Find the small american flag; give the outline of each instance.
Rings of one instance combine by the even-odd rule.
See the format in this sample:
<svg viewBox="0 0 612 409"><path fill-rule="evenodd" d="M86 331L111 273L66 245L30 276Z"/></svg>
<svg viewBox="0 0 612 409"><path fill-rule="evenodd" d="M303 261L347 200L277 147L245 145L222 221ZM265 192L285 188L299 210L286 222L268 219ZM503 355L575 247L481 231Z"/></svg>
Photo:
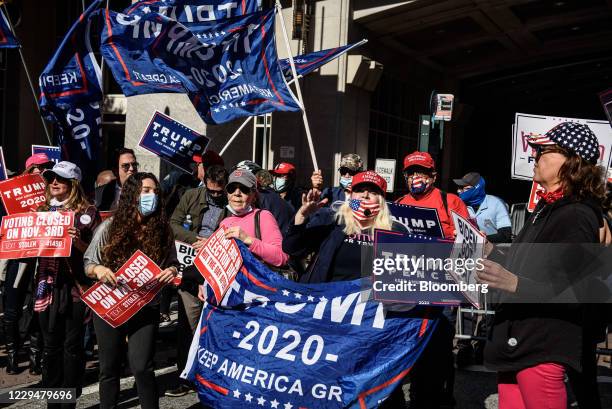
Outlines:
<svg viewBox="0 0 612 409"><path fill-rule="evenodd" d="M377 202L364 201L357 199L350 199L349 205L353 212L354 217L358 220L361 221L365 220L377 215L380 210L380 204Z"/></svg>

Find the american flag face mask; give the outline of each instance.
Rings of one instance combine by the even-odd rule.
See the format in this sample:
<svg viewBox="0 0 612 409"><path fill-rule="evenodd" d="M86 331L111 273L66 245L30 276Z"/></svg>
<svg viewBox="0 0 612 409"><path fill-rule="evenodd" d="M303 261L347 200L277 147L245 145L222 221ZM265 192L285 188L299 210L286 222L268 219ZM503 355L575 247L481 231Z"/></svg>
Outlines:
<svg viewBox="0 0 612 409"><path fill-rule="evenodd" d="M356 220L360 222L371 219L377 216L380 211L380 203L377 201L367 201L356 199L350 199L349 205L352 211L353 215Z"/></svg>

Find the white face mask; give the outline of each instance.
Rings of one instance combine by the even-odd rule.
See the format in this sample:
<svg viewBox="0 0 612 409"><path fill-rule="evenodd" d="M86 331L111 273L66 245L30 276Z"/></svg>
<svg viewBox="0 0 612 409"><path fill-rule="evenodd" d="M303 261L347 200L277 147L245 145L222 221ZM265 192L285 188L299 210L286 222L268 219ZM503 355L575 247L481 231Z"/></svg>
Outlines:
<svg viewBox="0 0 612 409"><path fill-rule="evenodd" d="M230 213L231 213L236 216L242 216L246 214L247 214L253 210L251 205L250 207L250 205L243 209L239 211L236 210L231 207L232 206L228 204L226 207Z"/></svg>

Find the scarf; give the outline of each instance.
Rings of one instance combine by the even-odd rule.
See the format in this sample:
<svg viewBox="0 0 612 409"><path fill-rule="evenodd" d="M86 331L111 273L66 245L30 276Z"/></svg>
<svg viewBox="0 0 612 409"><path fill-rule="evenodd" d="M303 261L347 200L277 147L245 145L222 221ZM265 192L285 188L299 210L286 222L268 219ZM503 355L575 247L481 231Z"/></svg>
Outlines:
<svg viewBox="0 0 612 409"><path fill-rule="evenodd" d="M564 193L562 189L560 188L553 192L549 192L537 191L536 194L538 196L539 200L543 200L546 204L551 204L555 202L564 197Z"/></svg>
<svg viewBox="0 0 612 409"><path fill-rule="evenodd" d="M485 180L481 176L480 180L476 186L459 194L459 196L464 203L469 206L474 207L478 207L484 200L486 196L485 187Z"/></svg>

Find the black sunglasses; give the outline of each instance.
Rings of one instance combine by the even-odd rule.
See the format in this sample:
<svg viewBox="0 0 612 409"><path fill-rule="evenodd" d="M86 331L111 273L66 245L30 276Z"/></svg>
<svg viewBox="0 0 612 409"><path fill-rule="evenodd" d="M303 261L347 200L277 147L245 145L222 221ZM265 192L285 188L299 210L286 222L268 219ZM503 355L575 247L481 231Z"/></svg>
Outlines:
<svg viewBox="0 0 612 409"><path fill-rule="evenodd" d="M221 196L226 192L223 190L217 190L207 189L207 192L212 196L217 197Z"/></svg>
<svg viewBox="0 0 612 409"><path fill-rule="evenodd" d="M338 170L341 175L344 175L348 173L350 176L354 176L357 172L347 167L340 167Z"/></svg>
<svg viewBox="0 0 612 409"><path fill-rule="evenodd" d="M233 183L226 186L226 192L230 194L235 192L237 188L244 194L248 195L252 192L251 188L245 186L239 183Z"/></svg>
<svg viewBox="0 0 612 409"><path fill-rule="evenodd" d="M567 151L565 149L558 147L547 145L549 146L541 146L539 145L534 148L535 150L535 156L536 162L543 155L547 153L554 153L552 152L560 153L564 155L567 155Z"/></svg>
<svg viewBox="0 0 612 409"><path fill-rule="evenodd" d="M139 167L139 163L137 162L133 162L129 163L125 163L120 165L120 168L121 166L122 170L127 171L132 167L135 169L133 170L138 170Z"/></svg>

